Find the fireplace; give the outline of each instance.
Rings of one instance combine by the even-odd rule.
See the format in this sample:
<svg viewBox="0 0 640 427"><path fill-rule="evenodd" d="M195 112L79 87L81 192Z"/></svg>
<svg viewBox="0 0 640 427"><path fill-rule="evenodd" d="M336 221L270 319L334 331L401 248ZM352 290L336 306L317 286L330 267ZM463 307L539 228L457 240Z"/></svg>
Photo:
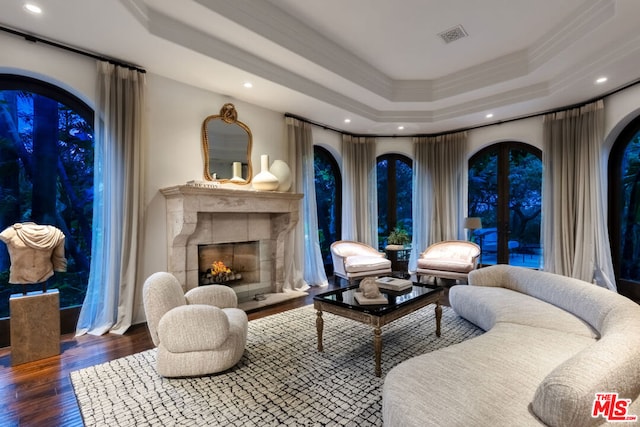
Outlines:
<svg viewBox="0 0 640 427"><path fill-rule="evenodd" d="M256 282L260 282L260 270L259 241L246 242L198 245L199 286L214 284L225 284L229 286L236 286L242 284Z"/></svg>
<svg viewBox="0 0 640 427"><path fill-rule="evenodd" d="M261 257L259 240L258 241L243 242L212 244L198 245L199 286L214 285L218 284L232 287L241 301L260 298L262 294L271 292L271 284L269 280L271 276L270 263L267 257Z"/></svg>
<svg viewBox="0 0 640 427"><path fill-rule="evenodd" d="M257 295L268 293L281 293L286 286L285 259L291 259L288 242L290 234L298 219L301 194L202 187L187 185L166 188L161 190L167 201L168 270L178 279L185 291L199 286L203 264L220 261L235 268L235 263L241 263L243 270L246 255L250 250L253 261L246 261L252 267L245 267L250 271L240 273L242 277L237 282L227 284L237 293L239 302L251 300ZM202 260L203 247L210 256L211 251L222 258Z"/></svg>

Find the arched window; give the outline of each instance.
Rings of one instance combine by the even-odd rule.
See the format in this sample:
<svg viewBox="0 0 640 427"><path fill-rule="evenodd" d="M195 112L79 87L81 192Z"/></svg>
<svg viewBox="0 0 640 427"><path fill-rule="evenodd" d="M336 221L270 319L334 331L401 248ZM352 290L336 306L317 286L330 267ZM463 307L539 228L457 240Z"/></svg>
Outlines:
<svg viewBox="0 0 640 427"><path fill-rule="evenodd" d="M481 264L491 264L502 263L536 268L540 268L542 263L541 233L542 166L540 150L527 144L512 142L504 142L489 146L475 154L469 161L468 202L468 216L481 218L482 228L474 231L472 237L482 248Z"/></svg>
<svg viewBox="0 0 640 427"><path fill-rule="evenodd" d="M91 251L93 196L93 110L78 98L59 87L31 78L6 74L0 76L0 227L3 229L17 222L32 221L37 223L54 225L65 233L65 251L68 263L66 273L55 273L46 287L60 289L60 308L70 307L79 306L83 303L88 280ZM22 285L8 285L8 274L10 263L6 246L1 244L0 251L0 318L8 317L8 302L10 294L22 292Z"/></svg>
<svg viewBox="0 0 640 427"><path fill-rule="evenodd" d="M322 147L316 145L314 148L314 160L315 182L319 241L326 273L331 275L333 267L330 250L330 244L341 239L341 225L342 187L340 170L336 161L329 151Z"/></svg>
<svg viewBox="0 0 640 427"><path fill-rule="evenodd" d="M377 157L377 187L378 209L378 233L379 249L386 247L388 235L397 227L407 232L408 236L412 236L412 160L404 155L396 154L387 154Z"/></svg>
<svg viewBox="0 0 640 427"><path fill-rule="evenodd" d="M613 146L609 160L609 223L611 247L618 288L621 293L636 300L640 300L640 116L629 124L620 135Z"/></svg>

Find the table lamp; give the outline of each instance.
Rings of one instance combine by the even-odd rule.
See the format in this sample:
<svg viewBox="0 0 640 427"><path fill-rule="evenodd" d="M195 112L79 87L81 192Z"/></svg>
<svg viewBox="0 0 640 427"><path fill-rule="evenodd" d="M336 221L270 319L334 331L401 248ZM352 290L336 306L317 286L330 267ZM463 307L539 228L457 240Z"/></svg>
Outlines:
<svg viewBox="0 0 640 427"><path fill-rule="evenodd" d="M468 240L472 242L472 235L474 230L483 228L482 227L481 218L479 217L466 217L464 220L464 228L468 230L469 230L469 235Z"/></svg>

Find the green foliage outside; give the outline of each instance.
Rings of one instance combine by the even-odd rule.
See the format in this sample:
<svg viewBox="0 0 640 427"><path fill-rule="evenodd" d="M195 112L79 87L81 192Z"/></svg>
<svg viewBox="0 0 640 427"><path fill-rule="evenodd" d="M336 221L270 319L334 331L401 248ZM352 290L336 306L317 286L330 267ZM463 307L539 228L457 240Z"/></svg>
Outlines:
<svg viewBox="0 0 640 427"><path fill-rule="evenodd" d="M388 244L388 238L394 227L399 227L407 232L408 236L412 236L412 192L413 186L412 167L406 162L394 157L390 159L383 157L377 164L377 187L378 209L378 245L381 250ZM394 189L389 187L395 183Z"/></svg>
<svg viewBox="0 0 640 427"><path fill-rule="evenodd" d="M491 233L495 234L484 238L497 241L499 207L499 203L507 203L509 214L508 220L509 232L508 239L514 251L529 255L534 254L539 256L541 244L540 236L541 226L542 182L542 160L528 151L516 149L510 149L508 163L508 199L504 201L499 199L498 165L499 161L498 148L475 158L469 169L468 178L468 217L481 217L483 229L475 230L476 238ZM482 260L486 262L490 259L486 257Z"/></svg>
<svg viewBox="0 0 640 427"><path fill-rule="evenodd" d="M314 151L314 162L315 184L316 198L318 221L318 230L319 242L324 265L327 266L332 265L330 249L331 243L340 239L340 207L337 202L340 183L336 180L338 171L334 170L333 164L328 157L330 154L316 148Z"/></svg>
<svg viewBox="0 0 640 427"><path fill-rule="evenodd" d="M621 216L622 221L621 226L621 246L620 272L621 278L634 281L640 281L640 133L637 133L629 143L624 154L621 167L622 174L623 196L623 204Z"/></svg>
<svg viewBox="0 0 640 427"><path fill-rule="evenodd" d="M73 110L58 101L31 92L6 90L0 92L0 228L3 229L17 222L29 221L57 226L65 235L65 251L68 263L67 272L54 274L47 284L48 289L59 288L61 308L83 304L89 273L92 231L93 187L93 131L90 118L86 119ZM9 316L8 303L10 294L22 293L22 285L10 285L8 281L10 262L5 244L0 246L0 318ZM29 291L42 290L42 284L28 286Z"/></svg>

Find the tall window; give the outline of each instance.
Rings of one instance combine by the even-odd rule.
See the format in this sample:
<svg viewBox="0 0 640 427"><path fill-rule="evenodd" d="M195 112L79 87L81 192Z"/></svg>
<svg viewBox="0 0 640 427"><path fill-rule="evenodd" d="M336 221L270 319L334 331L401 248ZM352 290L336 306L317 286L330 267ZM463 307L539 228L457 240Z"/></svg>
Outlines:
<svg viewBox="0 0 640 427"><path fill-rule="evenodd" d="M541 221L542 166L540 150L525 144L512 142L506 142L493 145L482 150L469 160L468 217L481 217L483 229L475 230L472 237L482 248L482 264L502 263L537 268L541 267L542 253L540 236Z"/></svg>
<svg viewBox="0 0 640 427"><path fill-rule="evenodd" d="M330 250L330 244L340 239L341 235L341 225L342 187L340 171L337 163L329 151L322 147L316 145L314 148L314 160L315 184L318 224L319 241L324 264L327 274L332 274L332 262Z"/></svg>
<svg viewBox="0 0 640 427"><path fill-rule="evenodd" d="M59 88L37 80L13 75L0 75L0 226L2 230L15 223L29 221L57 226L65 235L65 251L68 263L66 273L55 273L46 287L59 289L61 308L81 305L85 296L89 272L92 230L93 174L93 111L83 102L71 94ZM0 246L0 318L8 317L8 301L11 294L22 292L21 285L8 285L10 261L5 244Z"/></svg>
<svg viewBox="0 0 640 427"><path fill-rule="evenodd" d="M609 223L612 254L619 292L640 301L640 116L630 123L621 134L615 143L609 159Z"/></svg>
<svg viewBox="0 0 640 427"><path fill-rule="evenodd" d="M408 157L397 154L389 154L378 157L377 162L377 187L378 209L378 237L379 249L386 247L388 234L396 228L406 231L408 235L412 236L412 161Z"/></svg>

